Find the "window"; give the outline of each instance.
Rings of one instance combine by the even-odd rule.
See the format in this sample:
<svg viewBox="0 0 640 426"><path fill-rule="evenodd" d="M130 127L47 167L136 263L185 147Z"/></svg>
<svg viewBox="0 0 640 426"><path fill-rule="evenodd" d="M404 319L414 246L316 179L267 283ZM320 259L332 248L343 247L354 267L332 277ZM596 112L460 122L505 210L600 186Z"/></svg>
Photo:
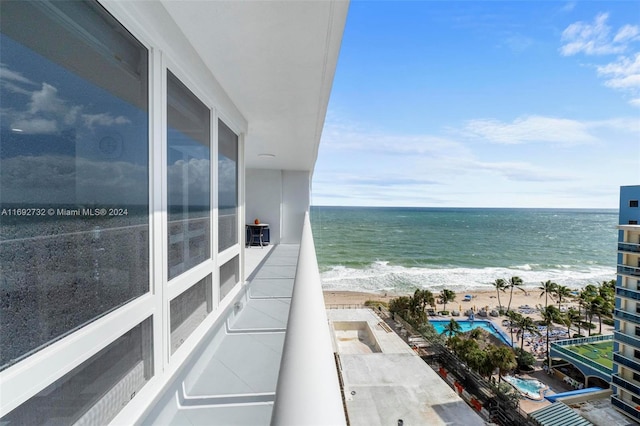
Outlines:
<svg viewBox="0 0 640 426"><path fill-rule="evenodd" d="M220 299L221 301L240 280L239 267L239 256L236 256L220 267Z"/></svg>
<svg viewBox="0 0 640 426"><path fill-rule="evenodd" d="M2 2L0 45L2 116L0 127L0 236L0 262L2 266L0 371L79 328L149 291L149 226L148 51L96 2L14 2Z"/></svg>
<svg viewBox="0 0 640 426"><path fill-rule="evenodd" d="M238 234L237 230L238 226L237 218L238 196L238 136L227 126L219 119L218 126L218 200L219 222L219 236L218 243L220 252L238 243Z"/></svg>
<svg viewBox="0 0 640 426"><path fill-rule="evenodd" d="M38 424L107 424L119 411L145 384L153 376L152 337L152 319L148 318L89 359L5 416L0 420L1 424L33 425Z"/></svg>
<svg viewBox="0 0 640 426"><path fill-rule="evenodd" d="M171 279L210 258L210 118L209 109L192 94L170 71L167 76L167 99L168 105L167 118L168 122L167 137L168 152L167 156L168 206L168 274Z"/></svg>
<svg viewBox="0 0 640 426"><path fill-rule="evenodd" d="M634 351L634 357L638 359L640 359L640 350L636 349Z"/></svg>
<svg viewBox="0 0 640 426"><path fill-rule="evenodd" d="M638 221L636 220L630 220L629 219L628 224L633 225L637 225L638 223Z"/></svg>
<svg viewBox="0 0 640 426"><path fill-rule="evenodd" d="M636 336L640 336L640 326L635 326L635 334Z"/></svg>
<svg viewBox="0 0 640 426"><path fill-rule="evenodd" d="M629 203L629 207L638 207L639 205L639 201L637 200L630 200Z"/></svg>
<svg viewBox="0 0 640 426"><path fill-rule="evenodd" d="M206 317L212 310L211 276L209 275L194 285L170 302L171 336L171 352L173 353Z"/></svg>

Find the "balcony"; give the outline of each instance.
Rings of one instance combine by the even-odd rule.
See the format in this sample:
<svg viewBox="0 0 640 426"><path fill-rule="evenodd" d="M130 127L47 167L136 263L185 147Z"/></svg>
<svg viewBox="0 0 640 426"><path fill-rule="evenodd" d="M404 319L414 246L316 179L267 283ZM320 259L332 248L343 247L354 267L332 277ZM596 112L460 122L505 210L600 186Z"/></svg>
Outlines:
<svg viewBox="0 0 640 426"><path fill-rule="evenodd" d="M636 324L640 324L640 315L633 314L619 309L615 309L614 312L614 317L622 320L629 321L630 321Z"/></svg>
<svg viewBox="0 0 640 426"><path fill-rule="evenodd" d="M619 331L614 331L614 339L619 342L621 342L624 344L639 348L640 348L640 337L638 337L631 335L625 334Z"/></svg>
<svg viewBox="0 0 640 426"><path fill-rule="evenodd" d="M620 287L616 287L616 295L622 297L629 299L636 300L640 300L640 292L638 291Z"/></svg>
<svg viewBox="0 0 640 426"><path fill-rule="evenodd" d="M618 245L618 251L620 252L624 252L637 254L640 253L640 244L631 243L625 242L619 242Z"/></svg>
<svg viewBox="0 0 640 426"><path fill-rule="evenodd" d="M614 353L613 356L613 360L614 362L629 368L639 373L640 373L640 363L624 356L618 353Z"/></svg>
<svg viewBox="0 0 640 426"><path fill-rule="evenodd" d="M640 412L635 404L624 401L617 396L612 396L611 401L612 405L621 410L633 418L640 420Z"/></svg>
<svg viewBox="0 0 640 426"><path fill-rule="evenodd" d="M612 383L618 386L623 388L639 397L640 397L640 387L633 383L633 382L626 379L622 377L618 374L612 374Z"/></svg>
<svg viewBox="0 0 640 426"><path fill-rule="evenodd" d="M279 244L266 250L253 250L247 259L255 269L242 291L206 334L184 365L159 392L158 396L137 424L203 424L212 425L245 424L258 425L303 424L345 424L345 417L326 315L309 219L307 213L300 244Z"/></svg>
<svg viewBox="0 0 640 426"><path fill-rule="evenodd" d="M618 265L617 269L617 273L621 275L627 275L636 278L640 278L640 268L638 267L637 267Z"/></svg>

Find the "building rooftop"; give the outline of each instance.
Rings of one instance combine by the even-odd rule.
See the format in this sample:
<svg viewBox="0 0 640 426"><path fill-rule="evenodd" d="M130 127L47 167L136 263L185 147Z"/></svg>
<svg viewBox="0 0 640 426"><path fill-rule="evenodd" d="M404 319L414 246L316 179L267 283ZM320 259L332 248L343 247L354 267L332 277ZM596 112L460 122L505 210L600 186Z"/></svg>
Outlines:
<svg viewBox="0 0 640 426"><path fill-rule="evenodd" d="M327 314L334 337L334 347L338 351L342 372L347 410L351 426L397 425L400 419L407 425L445 425L449 424L484 425L483 419L470 407L398 336L387 327L370 309L349 309L347 310L328 310ZM363 328L365 322L367 327Z"/></svg>

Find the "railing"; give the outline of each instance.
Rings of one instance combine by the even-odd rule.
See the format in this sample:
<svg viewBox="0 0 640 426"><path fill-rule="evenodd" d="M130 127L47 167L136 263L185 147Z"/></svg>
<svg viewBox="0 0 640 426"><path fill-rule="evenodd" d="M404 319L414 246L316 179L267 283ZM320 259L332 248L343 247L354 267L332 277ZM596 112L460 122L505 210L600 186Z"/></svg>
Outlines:
<svg viewBox="0 0 640 426"><path fill-rule="evenodd" d="M613 360L614 362L624 366L633 370L639 373L640 373L640 363L637 362L633 360L618 353L614 353L613 356Z"/></svg>
<svg viewBox="0 0 640 426"><path fill-rule="evenodd" d="M624 411L624 412L637 419L640 419L640 411L636 407L636 405L632 405L616 396L612 396L611 401L612 405Z"/></svg>
<svg viewBox="0 0 640 426"><path fill-rule="evenodd" d="M286 334L271 421L271 425L345 425L346 421L332 346L331 338L324 304L320 278L308 212L305 216Z"/></svg>
<svg viewBox="0 0 640 426"><path fill-rule="evenodd" d="M619 242L618 245L618 251L622 251L636 253L640 253L640 244L629 243L623 242Z"/></svg>
<svg viewBox="0 0 640 426"><path fill-rule="evenodd" d="M367 309L370 307L363 304L328 304L324 306L327 309Z"/></svg>
<svg viewBox="0 0 640 426"><path fill-rule="evenodd" d="M635 300L640 300L640 292L633 290L620 287L616 287L616 295L627 298Z"/></svg>
<svg viewBox="0 0 640 426"><path fill-rule="evenodd" d="M560 340L562 341L553 342L552 345L561 346L570 346L603 341L611 340L615 339L613 335L602 335L600 336L594 336L579 338Z"/></svg>
<svg viewBox="0 0 640 426"><path fill-rule="evenodd" d="M637 324L640 324L640 315L638 315L618 309L614 309L614 317L616 317L623 320L631 321Z"/></svg>
<svg viewBox="0 0 640 426"><path fill-rule="evenodd" d="M635 277L640 277L640 268L636 267L629 266L623 265L618 265L617 268L617 273L620 274L627 275Z"/></svg>
<svg viewBox="0 0 640 426"><path fill-rule="evenodd" d="M613 384L621 387L631 392L640 397L640 389L637 385L630 381L622 377L617 374L612 374L612 380Z"/></svg>
<svg viewBox="0 0 640 426"><path fill-rule="evenodd" d="M640 347L640 338L633 335L626 334L619 331L614 331L614 337L615 341L618 341L623 343L629 345L636 347Z"/></svg>

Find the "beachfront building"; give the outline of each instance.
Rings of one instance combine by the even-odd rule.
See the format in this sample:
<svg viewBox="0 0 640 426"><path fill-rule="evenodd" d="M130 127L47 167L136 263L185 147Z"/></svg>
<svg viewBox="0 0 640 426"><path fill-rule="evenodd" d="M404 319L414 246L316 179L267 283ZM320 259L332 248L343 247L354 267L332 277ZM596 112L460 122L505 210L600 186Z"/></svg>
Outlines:
<svg viewBox="0 0 640 426"><path fill-rule="evenodd" d="M4 424L308 424L345 424L345 419L308 219L311 180L348 9L346 1L264 2L206 1L135 1L97 0L59 1L0 1L0 100L0 422Z"/></svg>
<svg viewBox="0 0 640 426"><path fill-rule="evenodd" d="M612 386L613 392L611 399L613 405L619 410L636 420L640 420L640 224L640 185L620 187L619 227L616 295L614 316L615 322Z"/></svg>

